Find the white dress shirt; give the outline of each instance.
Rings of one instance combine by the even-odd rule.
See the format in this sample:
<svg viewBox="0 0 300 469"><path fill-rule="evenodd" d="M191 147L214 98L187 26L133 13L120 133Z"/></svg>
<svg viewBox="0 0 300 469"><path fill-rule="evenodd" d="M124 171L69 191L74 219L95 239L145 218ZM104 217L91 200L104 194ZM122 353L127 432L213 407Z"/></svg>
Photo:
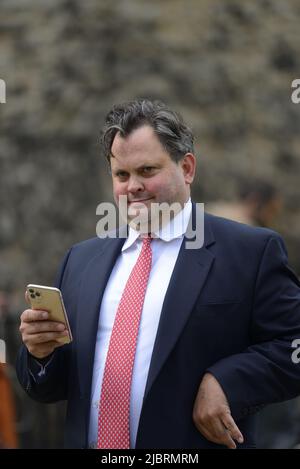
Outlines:
<svg viewBox="0 0 300 469"><path fill-rule="evenodd" d="M132 377L130 407L130 447L134 449L145 388L154 344L164 299L190 217L192 206L190 198L182 210L172 219L170 223L154 233L156 237L151 241L152 253L152 265L144 301L139 330ZM130 227L128 237L125 242L108 281L101 304L96 342L92 385L89 430L89 447L96 447L97 443L99 402L107 352L117 309L127 281L141 251L142 243L138 232Z"/></svg>

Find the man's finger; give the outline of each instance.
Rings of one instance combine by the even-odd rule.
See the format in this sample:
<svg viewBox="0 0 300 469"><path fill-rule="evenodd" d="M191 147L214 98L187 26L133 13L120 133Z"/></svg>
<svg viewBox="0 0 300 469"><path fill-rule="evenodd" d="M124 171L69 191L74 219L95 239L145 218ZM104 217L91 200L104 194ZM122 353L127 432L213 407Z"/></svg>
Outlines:
<svg viewBox="0 0 300 469"><path fill-rule="evenodd" d="M216 438L218 443L222 444L226 446L230 449L236 449L236 445L228 430L226 429L221 420L217 419L214 420L213 434Z"/></svg>
<svg viewBox="0 0 300 469"><path fill-rule="evenodd" d="M226 446L230 449L236 449L236 445L234 441L231 437L230 434L219 419L215 419L210 422L209 426L204 426L202 425L198 428L204 437L210 441L217 444Z"/></svg>
<svg viewBox="0 0 300 469"><path fill-rule="evenodd" d="M22 313L21 318L22 321L27 322L39 321L44 320L48 318L49 314L48 311L27 309Z"/></svg>
<svg viewBox="0 0 300 469"><path fill-rule="evenodd" d="M46 321L39 321L28 323L26 325L26 329L23 327L21 327L21 331L22 333L22 329L27 335L38 334L36 333L47 332L53 332L64 331L67 327L62 323L57 322L53 321L49 321L45 320Z"/></svg>
<svg viewBox="0 0 300 469"><path fill-rule="evenodd" d="M66 331L58 332L44 332L30 335L26 336L24 340L25 344L29 343L34 346L34 345L43 344L47 342L54 341L55 341L64 337L68 335L68 331L64 330Z"/></svg>
<svg viewBox="0 0 300 469"><path fill-rule="evenodd" d="M230 413L225 413L221 418L221 420L223 424L230 434L232 438L240 443L243 443L244 439L242 434L236 424Z"/></svg>

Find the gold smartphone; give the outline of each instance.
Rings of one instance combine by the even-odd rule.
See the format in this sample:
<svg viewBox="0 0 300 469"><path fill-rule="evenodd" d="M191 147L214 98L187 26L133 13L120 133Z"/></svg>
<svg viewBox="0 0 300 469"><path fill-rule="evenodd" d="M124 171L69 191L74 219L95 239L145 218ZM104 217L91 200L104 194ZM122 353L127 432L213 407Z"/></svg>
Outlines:
<svg viewBox="0 0 300 469"><path fill-rule="evenodd" d="M61 337L58 341L65 344L69 343L73 340L71 331L63 300L61 292L59 289L52 287L45 286L32 284L26 286L28 300L32 309L39 310L46 310L49 314L49 320L54 321L60 322L64 323L69 333L69 336Z"/></svg>

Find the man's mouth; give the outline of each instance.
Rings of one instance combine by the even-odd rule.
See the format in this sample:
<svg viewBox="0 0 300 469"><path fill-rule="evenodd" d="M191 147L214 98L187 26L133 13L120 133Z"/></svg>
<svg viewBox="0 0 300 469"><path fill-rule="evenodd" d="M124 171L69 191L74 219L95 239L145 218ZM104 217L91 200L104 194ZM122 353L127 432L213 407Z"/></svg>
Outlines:
<svg viewBox="0 0 300 469"><path fill-rule="evenodd" d="M135 203L143 203L148 201L152 199L153 198L146 198L148 199L144 199L134 200L128 201L128 205Z"/></svg>

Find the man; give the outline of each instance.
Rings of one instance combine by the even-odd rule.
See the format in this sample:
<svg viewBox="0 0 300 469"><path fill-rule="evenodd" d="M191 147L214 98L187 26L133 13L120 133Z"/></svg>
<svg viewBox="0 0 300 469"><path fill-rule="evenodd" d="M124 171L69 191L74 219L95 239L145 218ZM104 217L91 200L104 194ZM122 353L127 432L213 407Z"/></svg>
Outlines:
<svg viewBox="0 0 300 469"><path fill-rule="evenodd" d="M66 446L80 448L230 448L255 446L255 413L266 404L292 398L300 393L300 368L292 359L292 342L300 336L300 284L288 266L284 245L279 235L269 230L251 227L209 215L205 216L203 246L196 249L187 248L186 236L190 223L195 221L196 207L190 200L190 187L194 179L196 162L194 154L192 133L177 114L160 103L140 100L116 107L107 115L103 138L103 147L111 167L114 196L117 204L122 196L128 196L128 217L130 223L135 215L159 202L178 203L182 208L167 225L161 224L154 232L141 234L130 226L127 239L118 238L94 239L73 246L66 255L61 267L56 284L62 291L74 339L71 345L60 346L57 340L67 333L63 326L46 320L47 313L28 309L22 313L20 329L25 346L21 350L18 366L19 381L30 396L42 402L68 401L66 424Z"/></svg>
<svg viewBox="0 0 300 469"><path fill-rule="evenodd" d="M236 201L214 201L206 206L207 211L212 214L218 216L255 226L267 227L271 227L274 221L282 209L282 199L278 189L269 182L255 178L250 180L248 176L247 180L241 180L238 193L238 197Z"/></svg>

